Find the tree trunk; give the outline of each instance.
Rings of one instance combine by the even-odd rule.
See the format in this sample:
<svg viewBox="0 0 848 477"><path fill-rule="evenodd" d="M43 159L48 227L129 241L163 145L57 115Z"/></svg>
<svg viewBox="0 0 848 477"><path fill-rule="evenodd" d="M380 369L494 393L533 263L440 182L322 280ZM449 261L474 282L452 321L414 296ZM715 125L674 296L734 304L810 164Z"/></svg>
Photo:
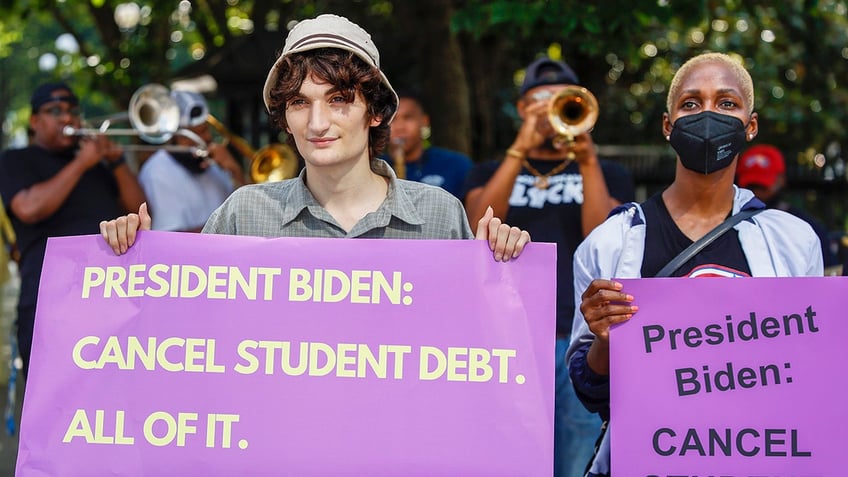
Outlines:
<svg viewBox="0 0 848 477"><path fill-rule="evenodd" d="M462 49L457 35L451 31L450 25L454 9L452 0L434 0L427 2L397 2L394 7L399 28L405 29L405 33L417 36L412 43L414 50L408 51L406 55L413 55L417 62L409 65L417 72L417 82L420 86L423 99L430 114L432 134L431 142L436 145L460 151L467 154L472 154L471 135L471 115L469 87L464 67ZM390 76L389 80L395 82L394 78Z"/></svg>
<svg viewBox="0 0 848 477"><path fill-rule="evenodd" d="M466 66L470 84L473 84L471 100L473 113L472 120L472 149L474 153L473 159L478 162L494 159L503 154L503 149L510 144L517 130L511 119L502 109L502 105L514 100L517 93L512 80L513 74L521 62L509 53L509 42L502 36L490 35L477 40L469 39L463 42L466 53Z"/></svg>

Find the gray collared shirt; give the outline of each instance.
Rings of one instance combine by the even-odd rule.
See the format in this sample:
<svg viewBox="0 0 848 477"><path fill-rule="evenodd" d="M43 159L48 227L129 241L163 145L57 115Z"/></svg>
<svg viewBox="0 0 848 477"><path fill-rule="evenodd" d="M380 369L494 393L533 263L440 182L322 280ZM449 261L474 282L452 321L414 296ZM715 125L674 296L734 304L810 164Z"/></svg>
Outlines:
<svg viewBox="0 0 848 477"><path fill-rule="evenodd" d="M469 239L473 237L463 205L458 199L443 189L416 182L398 180L386 162L374 159L370 164L373 171L389 179L388 195L378 209L366 215L347 233L320 203L319 204L306 186L305 180L306 170L301 171L299 177L279 182L247 185L235 190L223 204L211 215L203 229L203 233L269 237L377 238L404 239Z"/></svg>

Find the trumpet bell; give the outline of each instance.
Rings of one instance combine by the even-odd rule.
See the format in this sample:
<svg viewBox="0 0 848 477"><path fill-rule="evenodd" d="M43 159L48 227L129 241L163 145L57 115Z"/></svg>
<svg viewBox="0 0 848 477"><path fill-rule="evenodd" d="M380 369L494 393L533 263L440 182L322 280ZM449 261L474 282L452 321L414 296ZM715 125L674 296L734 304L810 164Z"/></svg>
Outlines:
<svg viewBox="0 0 848 477"><path fill-rule="evenodd" d="M250 167L250 177L254 183L274 182L295 177L297 175L299 167L299 161L296 155L290 147L284 144L274 143L261 147L252 157Z"/></svg>
<svg viewBox="0 0 848 477"><path fill-rule="evenodd" d="M551 125L560 135L571 139L592 129L597 121L599 109L597 100L593 94L586 88L574 85L570 85L558 92L550 101L548 112L548 118Z"/></svg>
<svg viewBox="0 0 848 477"><path fill-rule="evenodd" d="M131 98L128 113L130 122L137 131L140 138L151 144L163 144L170 140L180 129L179 123L180 113L178 104L170 95L169 89L160 84L152 83L138 89Z"/></svg>

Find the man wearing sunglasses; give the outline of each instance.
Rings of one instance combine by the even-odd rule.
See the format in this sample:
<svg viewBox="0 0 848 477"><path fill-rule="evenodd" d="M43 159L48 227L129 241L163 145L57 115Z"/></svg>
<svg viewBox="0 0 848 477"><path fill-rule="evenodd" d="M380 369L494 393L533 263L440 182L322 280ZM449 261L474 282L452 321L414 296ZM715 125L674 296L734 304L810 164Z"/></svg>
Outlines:
<svg viewBox="0 0 848 477"><path fill-rule="evenodd" d="M132 170L125 164L121 148L105 136L91 137L67 136L62 132L66 126L81 127L79 101L66 83L49 83L38 86L31 98L32 111L29 123L32 133L30 144L25 148L5 151L0 157L0 194L15 230L20 257L21 291L18 305L17 334L25 377L28 370L38 288L46 245L48 237L88 234L98 229L100 221L136 210L146 198Z"/></svg>

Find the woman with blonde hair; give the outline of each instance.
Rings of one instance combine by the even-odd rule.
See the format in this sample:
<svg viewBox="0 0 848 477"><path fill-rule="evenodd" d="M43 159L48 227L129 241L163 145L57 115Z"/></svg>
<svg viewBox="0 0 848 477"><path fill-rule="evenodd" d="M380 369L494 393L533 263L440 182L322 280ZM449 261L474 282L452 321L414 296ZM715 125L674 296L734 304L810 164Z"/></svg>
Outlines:
<svg viewBox="0 0 848 477"><path fill-rule="evenodd" d="M577 394L586 406L609 423L610 411L609 388L610 326L629 320L639 309L631 303L635 299L614 279L663 276L684 277L722 276L727 277L822 276L823 268L819 239L807 223L783 211L769 209L748 190L734 186L734 175L740 151L757 136L758 116L754 109L754 90L748 70L731 56L719 53L707 53L689 59L675 74L668 93L667 111L663 116L663 134L677 153L675 179L669 187L640 204L632 203L621 206L578 247L574 259L574 285L576 302L581 304L575 313L570 346L566 358ZM691 245L741 211L745 218L676 267L665 267ZM589 477L610 476L610 447L608 431L599 441L598 450L587 471Z"/></svg>

